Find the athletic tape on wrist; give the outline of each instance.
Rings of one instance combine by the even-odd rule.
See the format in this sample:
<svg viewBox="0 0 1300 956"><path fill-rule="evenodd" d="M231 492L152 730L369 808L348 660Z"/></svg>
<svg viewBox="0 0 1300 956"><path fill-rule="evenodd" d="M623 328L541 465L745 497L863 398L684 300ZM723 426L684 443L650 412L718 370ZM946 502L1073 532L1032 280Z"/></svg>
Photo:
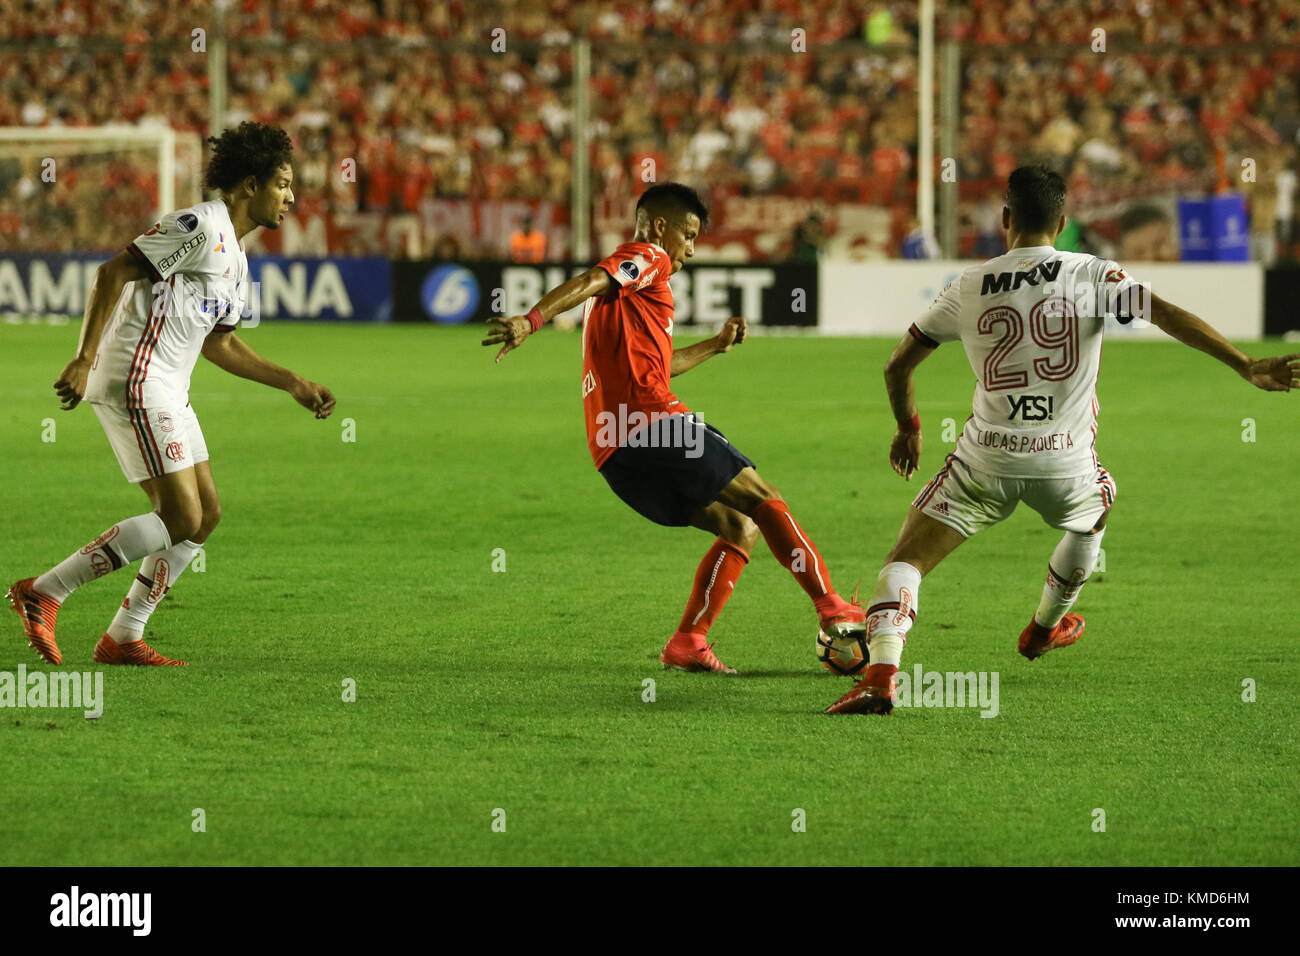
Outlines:
<svg viewBox="0 0 1300 956"><path fill-rule="evenodd" d="M525 316L530 322L532 332L536 332L544 324L545 320L539 308L534 307Z"/></svg>

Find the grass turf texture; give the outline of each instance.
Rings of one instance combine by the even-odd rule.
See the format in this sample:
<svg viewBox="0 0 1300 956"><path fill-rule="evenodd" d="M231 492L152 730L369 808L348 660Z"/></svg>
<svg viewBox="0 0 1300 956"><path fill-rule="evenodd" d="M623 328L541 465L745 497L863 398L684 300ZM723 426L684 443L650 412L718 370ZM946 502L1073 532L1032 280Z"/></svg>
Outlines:
<svg viewBox="0 0 1300 956"><path fill-rule="evenodd" d="M188 669L105 669L105 714L91 722L78 710L0 709L1 863L86 865L253 864L1297 864L1300 812L1294 800L1300 672L1294 653L1297 558L1286 519L1296 483L1298 397L1257 392L1211 360L1171 343L1108 344L1101 379L1101 455L1120 491L1105 547L1107 567L1082 593L1089 631L1078 645L1029 664L1015 653L1058 537L1027 508L962 547L926 581L904 668L1000 672L1000 715L983 720L976 709L899 709L891 719L820 715L849 684L822 672L813 658L815 620L806 597L761 545L710 637L740 678L663 673L656 653L676 625L707 535L650 525L615 499L591 466L583 438L577 335L547 331L494 367L476 329L271 324L241 333L256 350L332 387L339 399L334 418L319 423L284 394L231 377L201 360L191 391L207 437L226 516L207 546L205 572L188 571L151 621L147 639ZM675 381L680 395L754 459L822 550L841 592L870 586L919 482L904 484L885 463L892 428L879 373L892 341L757 338ZM90 407L60 413L49 385L75 348L77 326L0 325L0 477L6 520L0 558L4 583L42 571L119 519L147 510L144 495L124 482ZM961 349L944 346L917 374L926 441L921 480L942 464L941 420L966 418L973 383ZM65 668L91 669L90 652L130 583L129 571L90 583L67 601L58 623ZM0 670L42 667L5 608ZM1242 702L1242 679L1256 681L1258 701ZM343 679L356 680L357 702L341 701ZM57 443L42 442L44 418L57 422ZM206 811L206 833L191 832L193 809ZM806 811L806 833L791 832L794 808ZM1106 810L1106 833L1092 831L1094 807ZM491 829L494 808L506 810L506 833ZM642 702L644 678L656 680L656 702ZM1243 418L1255 419L1257 441L1243 442ZM346 418L355 419L355 443L340 440ZM491 571L499 547L507 572Z"/></svg>

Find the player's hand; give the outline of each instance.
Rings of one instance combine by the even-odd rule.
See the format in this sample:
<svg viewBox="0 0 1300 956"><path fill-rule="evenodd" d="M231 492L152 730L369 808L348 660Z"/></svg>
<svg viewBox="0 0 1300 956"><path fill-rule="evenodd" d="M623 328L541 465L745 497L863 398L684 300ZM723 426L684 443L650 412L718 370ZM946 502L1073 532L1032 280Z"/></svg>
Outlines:
<svg viewBox="0 0 1300 956"><path fill-rule="evenodd" d="M742 344L745 339L747 331L747 323L743 317L732 317L727 320L716 335L714 341L718 353L724 353L728 351L735 345Z"/></svg>
<svg viewBox="0 0 1300 956"><path fill-rule="evenodd" d="M332 412L335 405L335 398L329 389L316 383L300 378L290 389L291 396L301 405L314 413L316 419L326 419Z"/></svg>
<svg viewBox="0 0 1300 956"><path fill-rule="evenodd" d="M507 318L490 317L488 323L497 323L498 327L489 329L488 336L481 344L485 346L502 345L494 360L498 364L508 352L519 347L532 331L532 324L528 318L521 316Z"/></svg>
<svg viewBox="0 0 1300 956"><path fill-rule="evenodd" d="M891 466L895 472L909 481L912 475L917 470L922 449L922 437L920 431L904 431L900 430L896 434L891 444L889 457Z"/></svg>
<svg viewBox="0 0 1300 956"><path fill-rule="evenodd" d="M1252 361L1241 374L1249 382L1257 388L1272 391L1288 391L1292 388L1300 388L1300 353L1286 356L1278 356Z"/></svg>
<svg viewBox="0 0 1300 956"><path fill-rule="evenodd" d="M76 407L82 400L86 392L87 380L91 362L83 358L79 357L69 362L53 386L56 391L63 410L70 410Z"/></svg>

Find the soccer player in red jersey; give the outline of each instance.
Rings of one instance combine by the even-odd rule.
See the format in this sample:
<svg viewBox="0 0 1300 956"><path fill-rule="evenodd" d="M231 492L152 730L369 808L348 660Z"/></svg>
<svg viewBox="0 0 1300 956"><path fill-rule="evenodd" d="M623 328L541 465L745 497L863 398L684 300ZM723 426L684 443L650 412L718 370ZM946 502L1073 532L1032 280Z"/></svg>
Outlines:
<svg viewBox="0 0 1300 956"><path fill-rule="evenodd" d="M634 238L589 270L548 292L527 315L498 319L482 345L500 347L497 362L550 319L584 303L582 390L590 452L596 466L613 491L629 506L658 525L698 527L717 536L700 563L682 620L659 656L665 667L735 674L719 661L706 642L708 630L727 602L760 534L778 561L791 572L813 602L823 631L838 638L865 631L865 611L836 594L821 554L790 513L779 492L760 477L750 459L734 448L720 431L698 419L670 389L668 380L745 341L745 319L732 317L713 338L682 348L673 345L674 305L668 279L694 254L694 240L707 223L708 209L694 190L677 182L651 186L637 202Z"/></svg>

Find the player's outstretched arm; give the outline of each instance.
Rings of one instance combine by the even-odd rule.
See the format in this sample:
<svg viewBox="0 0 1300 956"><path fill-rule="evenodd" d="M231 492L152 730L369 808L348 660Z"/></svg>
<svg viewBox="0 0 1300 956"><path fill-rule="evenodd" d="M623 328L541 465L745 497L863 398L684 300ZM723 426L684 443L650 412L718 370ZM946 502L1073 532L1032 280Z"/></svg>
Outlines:
<svg viewBox="0 0 1300 956"><path fill-rule="evenodd" d="M679 349L674 349L670 369L670 377L679 375L693 368L709 358L726 352L736 345L743 343L747 333L746 320L742 317L732 317L727 320L716 335L710 338Z"/></svg>
<svg viewBox="0 0 1300 956"><path fill-rule="evenodd" d="M576 307L595 295L602 295L607 291L612 280L604 268L594 267L586 272L569 280L548 292L527 315L504 318L492 317L486 321L500 326L489 330L488 337L480 343L485 346L502 346L494 361L499 363L507 353L520 346L527 337L556 315L560 315Z"/></svg>
<svg viewBox="0 0 1300 956"><path fill-rule="evenodd" d="M329 417L335 407L335 399L328 388L302 378L293 372L272 363L257 354L233 332L213 332L205 339L201 354L211 362L231 374L286 391L301 405L314 413L317 420Z"/></svg>
<svg viewBox="0 0 1300 956"><path fill-rule="evenodd" d="M103 331L124 288L128 283L148 277L143 265L128 252L123 251L97 268L85 311L80 334L77 355L67 365L53 385L64 410L75 408L84 396L89 372L94 363Z"/></svg>
<svg viewBox="0 0 1300 956"><path fill-rule="evenodd" d="M921 342L908 331L902 339L886 363L884 374L889 401L898 427L891 443L889 455L890 465L896 473L908 480L917 469L922 448L921 422L914 398L913 373L916 367L934 351L934 347Z"/></svg>
<svg viewBox="0 0 1300 956"><path fill-rule="evenodd" d="M1151 322L1164 332L1182 343L1206 353L1226 364L1252 385L1264 390L1287 391L1294 387L1300 387L1300 354L1256 359L1242 352L1226 340L1218 331L1198 317L1152 294L1151 299Z"/></svg>

